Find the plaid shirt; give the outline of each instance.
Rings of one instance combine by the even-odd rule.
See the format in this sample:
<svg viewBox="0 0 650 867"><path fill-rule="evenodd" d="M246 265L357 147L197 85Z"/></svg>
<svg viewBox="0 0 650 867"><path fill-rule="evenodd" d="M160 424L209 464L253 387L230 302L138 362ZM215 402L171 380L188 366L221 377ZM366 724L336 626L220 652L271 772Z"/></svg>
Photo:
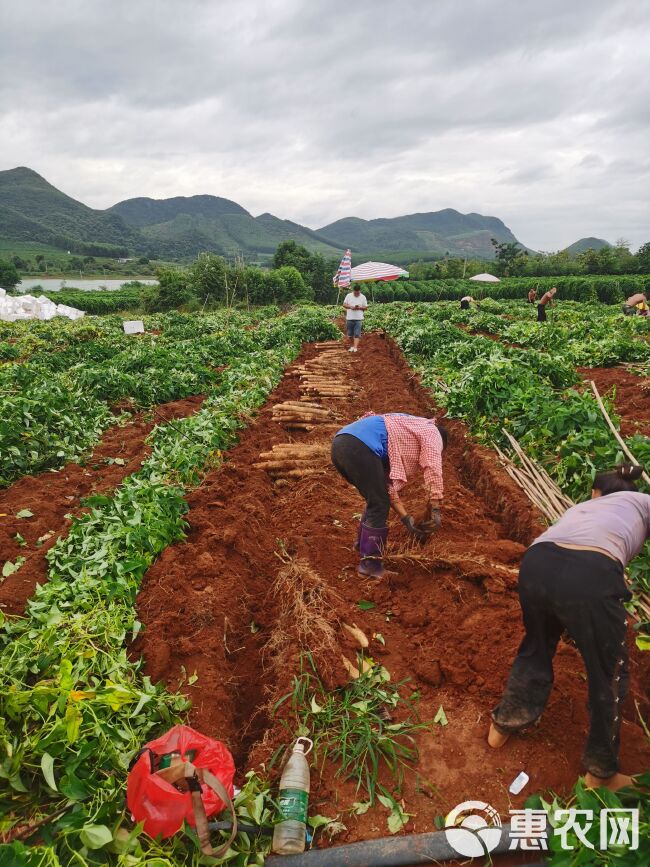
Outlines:
<svg viewBox="0 0 650 867"><path fill-rule="evenodd" d="M422 471L425 483L429 490L431 499L441 499L443 494L442 455L443 445L442 438L434 420L409 415L393 414L384 414L383 418L386 425L388 441L388 455L390 466L388 487L391 497L399 498L398 493L418 471ZM366 413L363 418L375 414Z"/></svg>

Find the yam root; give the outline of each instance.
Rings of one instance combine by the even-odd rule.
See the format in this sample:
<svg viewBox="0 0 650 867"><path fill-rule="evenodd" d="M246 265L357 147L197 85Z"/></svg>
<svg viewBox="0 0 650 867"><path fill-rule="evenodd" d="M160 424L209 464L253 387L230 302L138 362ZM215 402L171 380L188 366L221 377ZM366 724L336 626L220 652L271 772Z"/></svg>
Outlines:
<svg viewBox="0 0 650 867"><path fill-rule="evenodd" d="M350 624L342 622L343 627L357 642L362 648L367 648L369 645L369 641L366 635L356 624L357 623Z"/></svg>
<svg viewBox="0 0 650 867"><path fill-rule="evenodd" d="M341 659L345 669L350 676L351 679L357 679L360 677L360 673L358 669L343 655L341 655Z"/></svg>

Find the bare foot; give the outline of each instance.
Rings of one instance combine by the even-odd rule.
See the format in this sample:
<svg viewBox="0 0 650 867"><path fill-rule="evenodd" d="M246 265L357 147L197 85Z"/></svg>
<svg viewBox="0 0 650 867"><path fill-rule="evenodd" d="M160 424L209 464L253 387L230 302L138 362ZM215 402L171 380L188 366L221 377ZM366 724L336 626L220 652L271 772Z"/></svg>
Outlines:
<svg viewBox="0 0 650 867"><path fill-rule="evenodd" d="M614 774L608 778L600 778L590 773L586 773L585 778L585 783L588 788L606 788L613 792L617 791L622 788L632 785L633 777L619 773Z"/></svg>
<svg viewBox="0 0 650 867"><path fill-rule="evenodd" d="M509 734L503 734L497 730L494 724L492 722L488 736L488 743L491 748L496 749L501 748L507 741L509 737Z"/></svg>

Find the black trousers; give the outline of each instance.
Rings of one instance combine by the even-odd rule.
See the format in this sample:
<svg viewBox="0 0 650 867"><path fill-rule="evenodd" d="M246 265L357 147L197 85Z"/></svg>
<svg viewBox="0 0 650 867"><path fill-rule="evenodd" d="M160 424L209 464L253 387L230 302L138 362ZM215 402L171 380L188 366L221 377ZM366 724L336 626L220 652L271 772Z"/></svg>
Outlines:
<svg viewBox="0 0 650 867"><path fill-rule="evenodd" d="M623 605L631 596L625 584L622 565L602 553L565 549L548 541L530 546L524 555L519 576L519 590L525 633L500 702L492 716L495 726L503 733L515 732L536 721L541 715L547 703L553 682L553 659L560 636L566 630L575 643L585 663L588 682L590 729L583 757L585 768L598 777L606 778L617 772L622 708L629 682L626 642L626 612Z"/></svg>
<svg viewBox="0 0 650 867"><path fill-rule="evenodd" d="M537 305L537 322L543 322L547 321L546 310L545 305L541 304Z"/></svg>
<svg viewBox="0 0 650 867"><path fill-rule="evenodd" d="M460 309L465 310L469 309L470 305L469 301L463 300L461 300L460 305Z"/></svg>
<svg viewBox="0 0 650 867"><path fill-rule="evenodd" d="M367 504L365 523L372 528L386 528L390 507L390 501L386 479L386 470L382 461L367 445L353 435L341 434L334 437L331 452L332 462L340 474L361 493Z"/></svg>

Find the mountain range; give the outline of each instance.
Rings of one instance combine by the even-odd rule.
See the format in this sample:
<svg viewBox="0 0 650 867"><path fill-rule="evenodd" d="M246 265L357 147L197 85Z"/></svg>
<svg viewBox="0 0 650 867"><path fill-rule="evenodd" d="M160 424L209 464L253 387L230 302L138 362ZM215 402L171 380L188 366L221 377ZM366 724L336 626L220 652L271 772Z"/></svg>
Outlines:
<svg viewBox="0 0 650 867"><path fill-rule="evenodd" d="M63 193L32 169L20 167L0 172L0 240L43 243L78 253L114 255L144 254L158 258L189 258L206 249L229 257L240 252L247 260L268 258L282 240L293 240L313 251L335 259L349 246L357 258L392 258L395 262L445 255L493 258L492 237L501 242L517 242L516 237L499 218L474 213L464 214L452 209L371 220L349 217L314 230L268 213L254 216L239 204L226 198L208 195L162 199L134 198L122 201L105 210L93 209Z"/></svg>

